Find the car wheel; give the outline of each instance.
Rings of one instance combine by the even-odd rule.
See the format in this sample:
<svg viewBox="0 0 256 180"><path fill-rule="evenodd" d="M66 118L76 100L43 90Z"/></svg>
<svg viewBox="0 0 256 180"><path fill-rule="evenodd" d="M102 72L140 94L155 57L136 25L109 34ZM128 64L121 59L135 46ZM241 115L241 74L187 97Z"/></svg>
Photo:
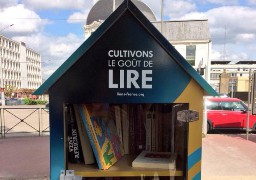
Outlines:
<svg viewBox="0 0 256 180"><path fill-rule="evenodd" d="M209 120L207 123L207 133L211 131L212 129L211 122Z"/></svg>
<svg viewBox="0 0 256 180"><path fill-rule="evenodd" d="M256 133L256 123L255 123L252 129L252 132L255 133Z"/></svg>

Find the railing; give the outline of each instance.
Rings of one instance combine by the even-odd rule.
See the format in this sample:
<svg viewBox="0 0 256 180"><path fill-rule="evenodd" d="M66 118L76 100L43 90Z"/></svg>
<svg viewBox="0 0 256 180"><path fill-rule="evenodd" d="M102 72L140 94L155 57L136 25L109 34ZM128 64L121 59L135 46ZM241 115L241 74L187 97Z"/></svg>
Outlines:
<svg viewBox="0 0 256 180"><path fill-rule="evenodd" d="M39 107L32 108L30 107L3 107L1 108L0 109L0 132L1 138L4 138L8 136L27 135L36 135L40 136L49 134L49 114L48 109Z"/></svg>

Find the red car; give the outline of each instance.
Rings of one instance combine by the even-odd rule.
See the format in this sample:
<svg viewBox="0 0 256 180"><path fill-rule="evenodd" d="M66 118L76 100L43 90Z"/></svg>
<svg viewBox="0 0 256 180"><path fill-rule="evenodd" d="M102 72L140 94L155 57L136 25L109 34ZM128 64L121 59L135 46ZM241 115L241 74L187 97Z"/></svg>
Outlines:
<svg viewBox="0 0 256 180"><path fill-rule="evenodd" d="M243 101L237 98L221 97L209 97L206 102L207 108L207 130L209 131L213 129L246 129L247 112L248 108L247 107ZM255 131L256 129L256 115L252 115L250 111L249 122L249 129Z"/></svg>

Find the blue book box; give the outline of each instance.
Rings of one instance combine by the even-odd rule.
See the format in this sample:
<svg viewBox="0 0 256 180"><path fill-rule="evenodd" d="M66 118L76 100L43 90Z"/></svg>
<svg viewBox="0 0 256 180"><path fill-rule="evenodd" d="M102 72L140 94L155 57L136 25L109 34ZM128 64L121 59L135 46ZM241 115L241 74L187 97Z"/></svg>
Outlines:
<svg viewBox="0 0 256 180"><path fill-rule="evenodd" d="M50 135L50 168L52 180L59 179L61 170L71 169L74 170L76 175L84 177L98 177L129 178L153 176L166 177L172 176L176 179L201 179L202 127L203 101L203 96L208 95L218 95L212 88L193 68L162 35L150 22L130 0L125 0L111 15L47 80L33 93L38 95L46 93L49 93ZM84 104L103 103L118 105L126 104L128 106L135 106L141 104L145 105L150 104L168 105L171 115L170 120L173 124L171 131L173 133L170 142L174 148L173 151L177 154L176 163L176 169L172 170L146 169L137 169L131 167L131 162L126 162L121 165L118 163L108 170L98 170L96 164L94 168L88 168L87 165L71 165L66 157L66 121L64 115L65 104ZM177 120L177 111L188 109L199 112L198 120L193 122Z"/></svg>

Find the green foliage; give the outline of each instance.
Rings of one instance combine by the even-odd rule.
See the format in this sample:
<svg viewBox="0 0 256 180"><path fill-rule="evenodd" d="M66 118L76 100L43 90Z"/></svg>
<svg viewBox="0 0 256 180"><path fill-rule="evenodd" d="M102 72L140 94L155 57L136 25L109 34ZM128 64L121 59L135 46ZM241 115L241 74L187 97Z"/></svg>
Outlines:
<svg viewBox="0 0 256 180"><path fill-rule="evenodd" d="M44 105L48 102L47 101L43 100L33 100L29 98L26 98L22 101L24 101L24 104L29 105Z"/></svg>

